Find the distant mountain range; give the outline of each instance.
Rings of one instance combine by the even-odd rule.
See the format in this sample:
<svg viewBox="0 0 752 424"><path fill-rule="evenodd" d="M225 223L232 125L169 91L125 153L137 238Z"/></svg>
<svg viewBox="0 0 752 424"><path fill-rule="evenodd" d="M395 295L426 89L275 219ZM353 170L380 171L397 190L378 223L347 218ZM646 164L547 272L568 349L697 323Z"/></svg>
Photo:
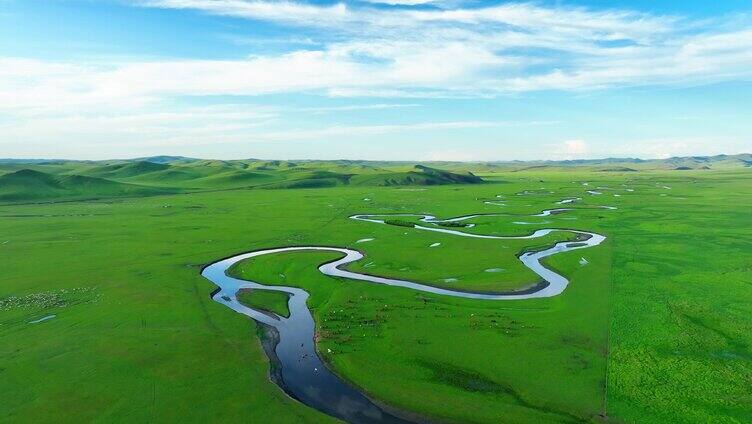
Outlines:
<svg viewBox="0 0 752 424"><path fill-rule="evenodd" d="M527 172L532 173L574 169L596 172L626 173L656 171L687 171L702 172L752 168L752 154L705 156L652 160L613 158L596 160L480 162L429 162L418 164L408 162L344 160L321 161L311 160L293 161L249 159L243 160L208 160L174 156L157 156L126 160L97 161L0 159L0 203L36 202L140 196L197 191L253 188L260 189L314 188L342 186L422 186L449 184L483 184L482 175Z"/></svg>
<svg viewBox="0 0 752 424"><path fill-rule="evenodd" d="M752 154L745 154L704 156L675 157L662 159L617 158L563 160L503 161L439 161L423 162L426 166L437 165L458 164L466 169L481 170L499 168L512 168L523 169L527 167L565 167L582 166L593 167L602 166L627 171L630 165L640 169L669 169L676 168L705 169L741 167L752 167ZM178 156L161 155L121 160L107 160L97 161L75 160L45 159L26 159L0 158L0 164L62 164L71 162L88 163L94 163L149 162L159 164L186 164L198 162L246 163L265 164L272 168L277 168L291 165L302 165L309 166L313 164L350 166L357 165L388 168L396 166L403 166L407 163L414 165L415 161L381 161L359 160L266 160L256 159L224 160L210 160Z"/></svg>

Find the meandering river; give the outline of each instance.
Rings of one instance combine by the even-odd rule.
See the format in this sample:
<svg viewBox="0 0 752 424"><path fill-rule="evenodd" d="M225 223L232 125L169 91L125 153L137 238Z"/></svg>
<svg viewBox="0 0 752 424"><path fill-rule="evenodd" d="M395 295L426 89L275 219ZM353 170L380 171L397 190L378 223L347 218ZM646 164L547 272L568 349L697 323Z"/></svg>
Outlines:
<svg viewBox="0 0 752 424"><path fill-rule="evenodd" d="M561 294L569 283L567 278L543 266L540 260L558 253L597 246L605 240L604 236L587 231L555 229L539 229L526 236L505 236L478 234L431 225L443 222L459 222L481 216L504 214L483 214L469 215L441 220L431 215L408 214L392 215L352 215L351 219L384 225L386 217L403 216L420 217L420 222L429 225L415 224L413 229L438 232L463 237L506 240L539 238L555 232L563 232L576 235L577 241L560 242L545 250L525 253L518 258L541 278L541 283L524 291L505 293L476 293L435 287L417 282L362 274L346 270L347 265L365 257L360 251L341 247L313 246L282 247L248 252L224 259L206 266L201 274L219 287L212 297L216 301L275 330L277 337L265 346L268 354L277 371L273 380L288 394L306 405L350 423L364 424L416 422L402 417L409 415L396 412L374 402L357 389L344 381L330 371L317 354L314 341L315 323L306 303L309 295L305 290L296 287L270 286L251 281L237 279L227 275L228 269L238 262L255 257L286 252L317 251L341 253L341 258L319 266L319 271L325 275L399 287L441 295L498 301L551 297ZM286 318L269 312L252 309L241 304L236 297L240 289L269 290L288 293L290 316ZM541 217L570 210L570 208L547 209L533 216Z"/></svg>

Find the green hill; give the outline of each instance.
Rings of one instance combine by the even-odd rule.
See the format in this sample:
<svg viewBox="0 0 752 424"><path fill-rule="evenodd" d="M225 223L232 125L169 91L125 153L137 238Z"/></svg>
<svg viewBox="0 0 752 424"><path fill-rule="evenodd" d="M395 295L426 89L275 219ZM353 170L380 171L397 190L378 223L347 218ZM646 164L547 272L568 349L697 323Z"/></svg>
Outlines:
<svg viewBox="0 0 752 424"><path fill-rule="evenodd" d="M240 170L232 170L218 173L203 177L195 182L205 186L230 187L239 187L257 185L274 179L273 175L263 173Z"/></svg>
<svg viewBox="0 0 752 424"><path fill-rule="evenodd" d="M158 155L160 156L153 156L134 159L132 160L141 161L154 163L161 164L171 164L181 162L190 162L198 160L198 159L180 156Z"/></svg>
<svg viewBox="0 0 752 424"><path fill-rule="evenodd" d="M398 186L421 185L466 184L475 184L484 182L481 178L469 173L459 173L442 170L421 165L417 165L410 171L398 171L378 170L372 167L361 167L357 165L326 162L325 170L317 170L310 167L310 163L300 165L294 168L290 168L286 171L277 171L284 177L284 181L264 186L266 188L311 188L330 187L342 185L365 186ZM362 173L345 171L354 171L359 169Z"/></svg>
<svg viewBox="0 0 752 424"><path fill-rule="evenodd" d="M621 166L610 166L612 167L607 167L599 169L596 170L599 172L637 172L637 170L629 167Z"/></svg>
<svg viewBox="0 0 752 424"><path fill-rule="evenodd" d="M106 179L124 183L163 188L198 189L218 189L244 187L256 185L273 180L273 176L267 173L253 172L246 170L247 164L238 162L211 160L199 160L195 159L184 163L157 163L149 161L120 162L74 169L71 173Z"/></svg>
<svg viewBox="0 0 752 424"><path fill-rule="evenodd" d="M159 156L130 160L90 161L62 160L0 160L0 201L17 201L103 197L150 194L167 192L259 188L279 189L286 188L312 188L342 186L427 186L450 184L476 184L485 182L475 172L488 176L516 172L561 172L573 169L604 172L642 172L662 170L688 171L746 169L752 169L752 154L701 156L650 160L621 158L585 160L523 162L519 161L470 163L464 162L426 162L417 165L401 161L321 160L302 160L290 161L247 159L243 160L210 160L168 156Z"/></svg>
<svg viewBox="0 0 752 424"><path fill-rule="evenodd" d="M23 169L0 176L0 201L7 201L12 202L75 199L84 199L125 196L142 196L158 194L169 192L169 190L158 189L116 182L100 178L77 175L53 175L29 169Z"/></svg>
<svg viewBox="0 0 752 424"><path fill-rule="evenodd" d="M86 170L81 174L88 176L112 179L119 179L132 177L154 172L163 171L169 169L171 165L142 161L137 161L133 162L126 162L93 167Z"/></svg>
<svg viewBox="0 0 752 424"><path fill-rule="evenodd" d="M264 186L264 188L315 188L330 187L349 184L352 175L333 172L329 171L298 169L293 169L286 171L279 172L284 177L284 181L269 185Z"/></svg>
<svg viewBox="0 0 752 424"><path fill-rule="evenodd" d="M419 170L422 174L430 177L433 183L448 184L474 184L484 182L481 178L469 172L463 173L452 172L429 167L422 165L416 165L415 169Z"/></svg>
<svg viewBox="0 0 752 424"><path fill-rule="evenodd" d="M418 185L470 184L476 184L485 182L481 178L471 173L460 173L447 171L429 167L422 165L416 165L412 171L402 172L395 172L383 174L365 174L357 175L351 178L351 184L365 186L395 186Z"/></svg>

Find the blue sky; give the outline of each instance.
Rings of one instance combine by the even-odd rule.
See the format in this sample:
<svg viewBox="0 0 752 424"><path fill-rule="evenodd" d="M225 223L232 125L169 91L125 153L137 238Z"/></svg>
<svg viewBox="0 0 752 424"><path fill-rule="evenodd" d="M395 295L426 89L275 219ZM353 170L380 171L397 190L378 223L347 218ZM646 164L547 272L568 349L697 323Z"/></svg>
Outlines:
<svg viewBox="0 0 752 424"><path fill-rule="evenodd" d="M752 7L749 1L582 0L522 2L458 0L375 0L351 2L308 2L249 0L0 0L0 157L42 157L94 159L169 154L214 158L271 158L447 160L565 159L614 156L649 157L751 152L752 146Z"/></svg>

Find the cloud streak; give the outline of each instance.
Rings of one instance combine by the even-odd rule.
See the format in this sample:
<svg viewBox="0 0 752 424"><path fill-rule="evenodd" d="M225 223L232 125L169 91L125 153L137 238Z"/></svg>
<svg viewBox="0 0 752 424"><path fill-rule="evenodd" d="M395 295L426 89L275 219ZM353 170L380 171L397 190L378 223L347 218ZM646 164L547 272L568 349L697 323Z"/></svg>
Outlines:
<svg viewBox="0 0 752 424"><path fill-rule="evenodd" d="M197 10L206 13L270 22L283 26L302 26L322 29L307 48L234 60L159 60L110 63L75 64L0 57L0 100L14 99L20 106L50 104L63 98L74 103L95 103L109 99L141 102L170 96L199 95L252 95L299 92L338 96L436 97L485 97L540 90L587 90L640 85L686 85L752 78L752 29L743 26L719 32L713 23L691 22L677 17L653 16L630 11L597 11L581 8L548 8L525 3L476 8L379 8L344 5L319 6L305 3L232 0L147 0L134 3L141 7Z"/></svg>

